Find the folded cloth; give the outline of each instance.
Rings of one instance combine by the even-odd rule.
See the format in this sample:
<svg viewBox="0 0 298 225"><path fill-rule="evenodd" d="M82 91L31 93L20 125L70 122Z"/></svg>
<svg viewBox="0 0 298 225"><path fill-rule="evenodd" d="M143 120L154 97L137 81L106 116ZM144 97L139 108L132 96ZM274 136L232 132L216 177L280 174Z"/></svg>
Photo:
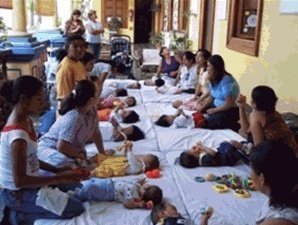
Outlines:
<svg viewBox="0 0 298 225"><path fill-rule="evenodd" d="M37 194L36 205L40 206L45 209L58 215L61 216L68 202L69 196L68 194L61 191L57 188L47 187L42 187Z"/></svg>

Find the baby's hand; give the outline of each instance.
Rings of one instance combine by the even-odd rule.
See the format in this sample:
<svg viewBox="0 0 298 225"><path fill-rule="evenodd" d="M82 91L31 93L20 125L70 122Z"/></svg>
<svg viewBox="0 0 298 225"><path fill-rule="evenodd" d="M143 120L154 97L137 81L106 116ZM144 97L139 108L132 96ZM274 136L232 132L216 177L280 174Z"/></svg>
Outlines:
<svg viewBox="0 0 298 225"><path fill-rule="evenodd" d="M240 94L236 100L236 103L239 108L244 108L246 104L246 96Z"/></svg>

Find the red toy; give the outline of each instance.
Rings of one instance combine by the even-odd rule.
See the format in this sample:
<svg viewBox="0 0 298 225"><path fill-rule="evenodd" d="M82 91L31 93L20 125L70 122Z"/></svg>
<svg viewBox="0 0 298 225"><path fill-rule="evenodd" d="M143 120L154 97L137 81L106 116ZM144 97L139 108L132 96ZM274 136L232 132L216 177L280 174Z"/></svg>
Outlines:
<svg viewBox="0 0 298 225"><path fill-rule="evenodd" d="M146 176L149 178L159 178L160 177L160 173L159 169L154 169L150 171L148 171L146 172Z"/></svg>

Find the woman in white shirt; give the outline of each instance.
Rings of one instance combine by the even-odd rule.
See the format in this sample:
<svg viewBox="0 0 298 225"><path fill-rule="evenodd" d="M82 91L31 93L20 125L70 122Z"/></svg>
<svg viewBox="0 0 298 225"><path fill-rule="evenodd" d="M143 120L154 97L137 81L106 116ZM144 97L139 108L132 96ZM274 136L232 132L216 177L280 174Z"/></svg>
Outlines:
<svg viewBox="0 0 298 225"><path fill-rule="evenodd" d="M86 42L87 42L89 47L91 48L96 60L99 58L100 52L100 48L101 34L104 33L104 29L101 23L102 22L97 21L97 15L95 10L90 10L88 14L88 16L89 20L85 26L86 30Z"/></svg>

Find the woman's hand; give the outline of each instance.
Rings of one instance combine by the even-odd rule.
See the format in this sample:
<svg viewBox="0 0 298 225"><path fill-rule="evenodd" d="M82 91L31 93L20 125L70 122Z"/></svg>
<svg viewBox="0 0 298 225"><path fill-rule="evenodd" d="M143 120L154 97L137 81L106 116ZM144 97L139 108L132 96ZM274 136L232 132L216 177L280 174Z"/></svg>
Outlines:
<svg viewBox="0 0 298 225"><path fill-rule="evenodd" d="M215 108L210 108L206 110L206 113L209 115L211 115L217 112L217 109Z"/></svg>
<svg viewBox="0 0 298 225"><path fill-rule="evenodd" d="M246 105L246 96L240 94L236 100L236 103L239 108L244 108Z"/></svg>

